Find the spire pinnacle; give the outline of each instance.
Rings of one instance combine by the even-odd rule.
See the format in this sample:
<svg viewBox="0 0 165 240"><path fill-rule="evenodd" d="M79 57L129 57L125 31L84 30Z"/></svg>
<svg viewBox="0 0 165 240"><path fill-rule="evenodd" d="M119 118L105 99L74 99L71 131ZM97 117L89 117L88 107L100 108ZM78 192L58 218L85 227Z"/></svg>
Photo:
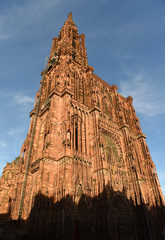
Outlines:
<svg viewBox="0 0 165 240"><path fill-rule="evenodd" d="M72 15L71 10L68 16L69 19L72 19Z"/></svg>

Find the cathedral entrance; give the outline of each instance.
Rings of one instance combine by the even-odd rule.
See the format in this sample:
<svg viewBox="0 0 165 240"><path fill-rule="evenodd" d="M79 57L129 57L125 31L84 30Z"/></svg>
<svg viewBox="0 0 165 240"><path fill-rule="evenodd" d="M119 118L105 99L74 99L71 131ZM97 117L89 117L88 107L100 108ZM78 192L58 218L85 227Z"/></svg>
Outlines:
<svg viewBox="0 0 165 240"><path fill-rule="evenodd" d="M75 222L75 240L89 240L93 239L92 236L92 225L90 224L89 217L89 213L87 204L84 198L82 197L79 202L79 203L77 207L77 220Z"/></svg>
<svg viewBox="0 0 165 240"><path fill-rule="evenodd" d="M122 194L118 193L113 197L111 204L112 213L111 220L111 231L112 239L117 240L134 240L136 239L134 231L134 222L130 206L128 200Z"/></svg>

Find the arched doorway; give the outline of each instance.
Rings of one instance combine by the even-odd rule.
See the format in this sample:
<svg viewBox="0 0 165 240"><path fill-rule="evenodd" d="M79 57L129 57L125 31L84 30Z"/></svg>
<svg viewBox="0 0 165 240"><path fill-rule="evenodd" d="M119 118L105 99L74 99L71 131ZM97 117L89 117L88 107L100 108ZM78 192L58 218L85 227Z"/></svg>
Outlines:
<svg viewBox="0 0 165 240"><path fill-rule="evenodd" d="M93 239L92 236L93 231L92 230L92 226L90 222L89 215L90 214L88 208L88 206L85 198L82 196L79 201L77 208L77 214L75 224L75 239L78 240L89 240Z"/></svg>
<svg viewBox="0 0 165 240"><path fill-rule="evenodd" d="M130 205L127 199L124 195L120 193L116 193L112 199L111 204L111 213L112 215L110 219L111 219L111 231L112 239L125 240L134 240L136 239L134 231L134 221Z"/></svg>

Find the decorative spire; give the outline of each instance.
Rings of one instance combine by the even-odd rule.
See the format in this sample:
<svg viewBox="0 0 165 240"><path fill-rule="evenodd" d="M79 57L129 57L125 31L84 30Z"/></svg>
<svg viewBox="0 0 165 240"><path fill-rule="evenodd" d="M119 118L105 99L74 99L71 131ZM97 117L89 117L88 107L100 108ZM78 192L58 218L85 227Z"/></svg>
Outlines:
<svg viewBox="0 0 165 240"><path fill-rule="evenodd" d="M72 15L71 10L68 16L69 19L72 19Z"/></svg>
<svg viewBox="0 0 165 240"><path fill-rule="evenodd" d="M76 26L72 17L72 13L70 12L67 19L62 27L60 32L58 38L54 38L53 41L52 47L49 60L49 67L51 68L57 61L60 57L60 54L62 54L66 53L66 49L72 58L72 59L83 65L87 66L87 57L85 43L85 35L83 34L79 35L78 30ZM65 52L64 50L65 48Z"/></svg>

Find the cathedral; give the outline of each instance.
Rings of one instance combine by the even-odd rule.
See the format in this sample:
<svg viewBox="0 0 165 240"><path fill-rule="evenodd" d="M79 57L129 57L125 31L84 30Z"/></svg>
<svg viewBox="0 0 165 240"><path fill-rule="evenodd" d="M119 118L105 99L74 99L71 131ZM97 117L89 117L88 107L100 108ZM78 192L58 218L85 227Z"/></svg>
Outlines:
<svg viewBox="0 0 165 240"><path fill-rule="evenodd" d="M138 240L149 239L156 240L163 239L163 227L165 226L164 201L155 166L151 158L148 147L133 105L133 98L128 95L127 99L117 92L118 86L110 85L94 73L94 68L88 64L85 42L85 35L79 33L70 12L58 36L53 38L49 59L41 73L42 77L35 101L33 109L30 113L31 120L29 130L21 149L20 156L12 162L7 164L0 179L0 226L7 224L11 227L15 222L25 230L24 234L14 232L16 237L10 239L71 240Z"/></svg>

